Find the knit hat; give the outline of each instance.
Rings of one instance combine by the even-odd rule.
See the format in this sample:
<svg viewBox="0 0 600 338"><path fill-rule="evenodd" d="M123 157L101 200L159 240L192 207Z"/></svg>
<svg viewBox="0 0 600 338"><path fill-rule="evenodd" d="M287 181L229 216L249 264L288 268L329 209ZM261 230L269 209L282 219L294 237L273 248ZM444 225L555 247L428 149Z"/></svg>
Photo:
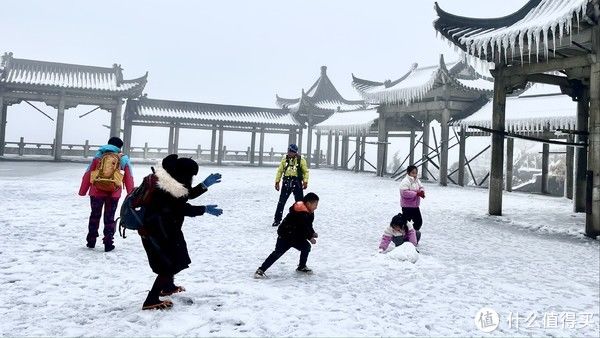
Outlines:
<svg viewBox="0 0 600 338"><path fill-rule="evenodd" d="M108 144L111 145L113 145L119 148L122 148L123 144L123 141L118 137L112 137L108 140Z"/></svg>
<svg viewBox="0 0 600 338"><path fill-rule="evenodd" d="M190 158L178 158L178 155L172 154L164 158L162 162L162 166L174 179L188 187L190 187L192 182L193 176L197 174L199 169L198 165L195 161Z"/></svg>
<svg viewBox="0 0 600 338"><path fill-rule="evenodd" d="M295 144L290 144L288 148L288 152L290 152L297 153L298 151L298 146Z"/></svg>
<svg viewBox="0 0 600 338"><path fill-rule="evenodd" d="M393 217L390 223L390 226L402 226L402 227L406 226L407 222L407 221L404 216L400 213L399 213Z"/></svg>

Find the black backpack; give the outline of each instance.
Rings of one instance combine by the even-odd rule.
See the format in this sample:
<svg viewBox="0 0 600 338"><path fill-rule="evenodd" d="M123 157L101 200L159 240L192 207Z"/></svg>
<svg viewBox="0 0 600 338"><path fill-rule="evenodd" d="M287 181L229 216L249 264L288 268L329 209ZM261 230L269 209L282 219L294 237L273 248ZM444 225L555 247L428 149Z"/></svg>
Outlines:
<svg viewBox="0 0 600 338"><path fill-rule="evenodd" d="M145 177L141 185L135 188L133 192L126 197L123 202L120 211L120 215L118 219L119 223L119 234L126 239L125 232L126 229L135 230L140 230L143 226L145 208L151 197L154 187L155 175L150 175Z"/></svg>
<svg viewBox="0 0 600 338"><path fill-rule="evenodd" d="M286 166L283 171L284 176L285 174L287 171L287 170L292 163L291 163L294 158L298 159L297 160L297 168L296 166L297 172L297 177L302 183L303 179L303 173L301 167L301 156L300 154L296 154L295 157L287 158L286 156Z"/></svg>

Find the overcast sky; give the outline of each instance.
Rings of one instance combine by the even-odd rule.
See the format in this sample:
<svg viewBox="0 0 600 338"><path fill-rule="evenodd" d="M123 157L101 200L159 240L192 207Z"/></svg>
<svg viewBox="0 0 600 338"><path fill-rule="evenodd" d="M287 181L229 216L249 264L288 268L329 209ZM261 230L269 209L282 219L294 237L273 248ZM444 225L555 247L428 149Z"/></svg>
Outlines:
<svg viewBox="0 0 600 338"><path fill-rule="evenodd" d="M110 67L114 63L122 64L125 79L140 77L148 70L149 76L145 92L149 97L204 102L274 107L275 94L285 97L298 97L302 88L306 89L318 78L320 65L328 65L328 75L343 96L349 99L359 99L358 95L351 87L351 73L372 80L394 79L403 74L414 61L424 66L436 63L441 52L449 61L459 57L445 42L436 37L432 24L435 18L434 0L380 0L238 1L225 0L202 1L4 1L2 5L0 52L14 52L13 57ZM9 107L7 141L24 138L51 142L54 136L53 122L24 105ZM80 107L67 114L65 125L65 142L81 143L86 139L100 143L109 133L99 125L108 122L109 114L100 110L81 120L76 116L94 107ZM438 0L439 6L452 13L467 16L488 17L501 16L517 11L527 0L484 1L480 0ZM153 139L147 132L134 130L134 145L148 139L156 144L166 144L166 139ZM56 114L51 107L36 104L51 115ZM161 131L153 134L161 137L167 132ZM245 136L238 146L246 143Z"/></svg>

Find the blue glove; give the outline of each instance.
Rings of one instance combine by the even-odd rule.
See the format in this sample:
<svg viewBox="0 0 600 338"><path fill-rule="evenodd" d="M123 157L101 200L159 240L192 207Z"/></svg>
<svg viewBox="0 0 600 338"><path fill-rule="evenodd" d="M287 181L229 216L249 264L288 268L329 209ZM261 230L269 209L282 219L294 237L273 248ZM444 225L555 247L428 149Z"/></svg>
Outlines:
<svg viewBox="0 0 600 338"><path fill-rule="evenodd" d="M221 181L221 177L222 177L220 173L213 173L206 177L204 181L202 183L204 186L208 188L210 186L216 183L220 183Z"/></svg>
<svg viewBox="0 0 600 338"><path fill-rule="evenodd" d="M217 208L217 205L206 205L205 208L205 213L207 213L217 217L221 215L223 212L223 210L219 208Z"/></svg>

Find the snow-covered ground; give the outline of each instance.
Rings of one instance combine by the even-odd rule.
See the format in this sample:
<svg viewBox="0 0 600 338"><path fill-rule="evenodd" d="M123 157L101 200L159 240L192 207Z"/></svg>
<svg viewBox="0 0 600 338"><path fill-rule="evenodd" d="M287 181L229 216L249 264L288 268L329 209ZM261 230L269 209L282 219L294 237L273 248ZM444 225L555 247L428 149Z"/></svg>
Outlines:
<svg viewBox="0 0 600 338"><path fill-rule="evenodd" d="M487 191L475 188L442 187L426 183L427 196L422 205L424 220L420 259L414 264L396 259L398 255L376 253L379 239L390 218L399 211L397 182L364 174L312 169L309 190L319 193L321 201L315 217L315 228L320 236L308 259L314 275L299 275L294 271L299 253L292 249L268 271L269 279L256 281L251 275L274 247L276 232L270 225L278 196L273 187L274 168L201 167L199 178L219 170L223 175L223 181L193 203L218 203L225 211L219 219L208 215L186 220L184 228L192 260L191 267L178 275L176 281L189 291L172 297L175 305L171 311L141 311L141 305L154 278L137 234L116 241L116 250L105 254L100 246L92 250L85 248L89 200L76 194L85 164L0 162L0 206L0 284L2 288L0 307L0 335L5 336L347 336L401 336L424 335L445 336L486 335L475 326L475 314L483 307L493 308L500 316L499 327L489 335L599 336L600 245L582 235L584 216L572 213L567 199L516 193L504 194L504 217L487 217ZM148 165L133 166L137 182L150 171Z"/></svg>

